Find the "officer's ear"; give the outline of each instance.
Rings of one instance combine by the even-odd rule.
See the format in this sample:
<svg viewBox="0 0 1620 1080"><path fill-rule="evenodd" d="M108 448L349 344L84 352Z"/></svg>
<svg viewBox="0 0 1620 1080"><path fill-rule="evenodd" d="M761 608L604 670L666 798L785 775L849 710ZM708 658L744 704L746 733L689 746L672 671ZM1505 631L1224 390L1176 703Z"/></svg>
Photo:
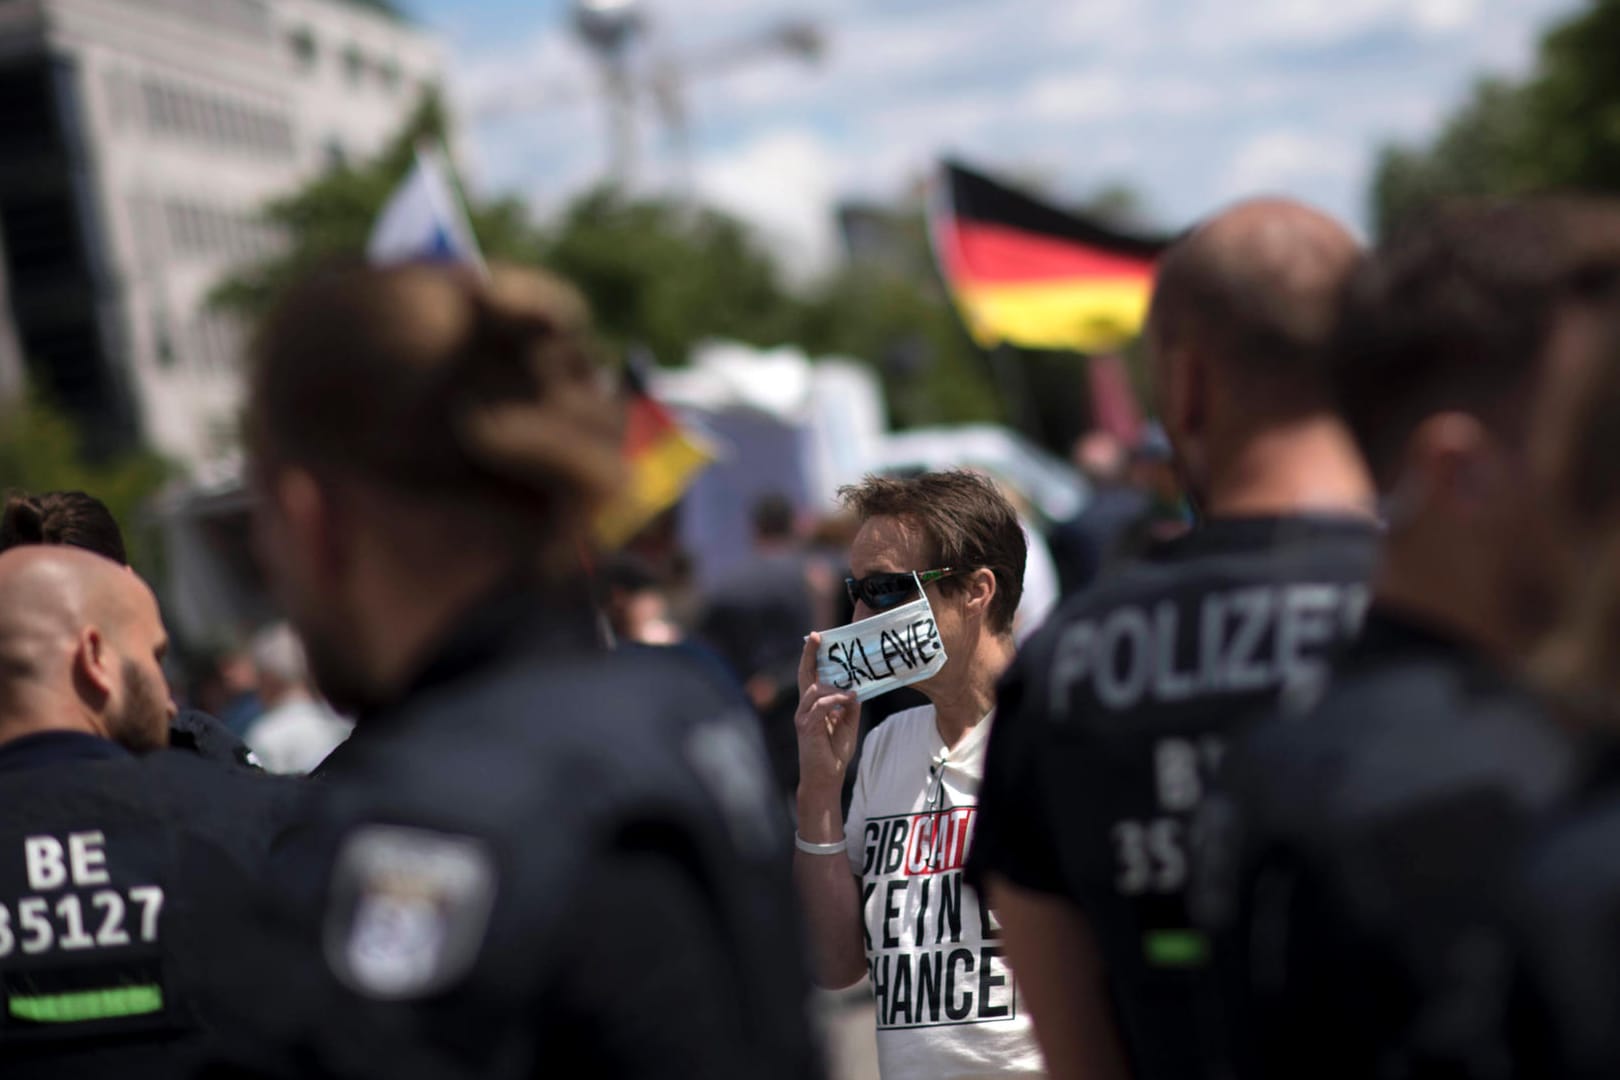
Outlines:
<svg viewBox="0 0 1620 1080"><path fill-rule="evenodd" d="M1479 517L1492 494L1492 437L1477 418L1463 413L1445 412L1429 417L1420 424L1408 443L1400 484L1408 499L1415 500L1414 512L1427 506L1464 521Z"/></svg>
<svg viewBox="0 0 1620 1080"><path fill-rule="evenodd" d="M80 630L76 644L73 660L73 679L76 692L85 702L98 711L104 708L115 692L118 663L101 628L91 625Z"/></svg>
<svg viewBox="0 0 1620 1080"><path fill-rule="evenodd" d="M1208 362L1199 350L1178 344L1167 356L1164 366L1165 385L1162 396L1162 422L1184 468L1197 475L1202 476L1204 435L1208 426L1209 398L1211 386Z"/></svg>
<svg viewBox="0 0 1620 1080"><path fill-rule="evenodd" d="M344 518L332 488L308 470L294 466L282 469L275 480L273 493L284 527L282 541L290 545L299 564L324 577L339 572L347 560L347 547L343 529Z"/></svg>

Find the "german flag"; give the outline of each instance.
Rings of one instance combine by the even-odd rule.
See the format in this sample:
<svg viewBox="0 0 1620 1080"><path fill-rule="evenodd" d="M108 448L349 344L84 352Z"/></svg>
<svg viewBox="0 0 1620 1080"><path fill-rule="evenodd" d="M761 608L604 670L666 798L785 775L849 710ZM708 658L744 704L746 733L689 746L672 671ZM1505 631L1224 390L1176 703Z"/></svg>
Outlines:
<svg viewBox="0 0 1620 1080"><path fill-rule="evenodd" d="M942 274L971 335L984 349L1004 344L1025 348L1094 354L1119 348L1139 333L1147 311L1156 260L1169 241L1129 236L1031 199L957 163L947 162L930 206L930 230Z"/></svg>
<svg viewBox="0 0 1620 1080"><path fill-rule="evenodd" d="M665 406L649 394L639 363L633 360L625 365L624 388L627 398L626 428L623 449L629 475L624 494L597 517L597 538L607 548L619 548L680 499L696 476L716 458L714 452L699 438L684 428Z"/></svg>

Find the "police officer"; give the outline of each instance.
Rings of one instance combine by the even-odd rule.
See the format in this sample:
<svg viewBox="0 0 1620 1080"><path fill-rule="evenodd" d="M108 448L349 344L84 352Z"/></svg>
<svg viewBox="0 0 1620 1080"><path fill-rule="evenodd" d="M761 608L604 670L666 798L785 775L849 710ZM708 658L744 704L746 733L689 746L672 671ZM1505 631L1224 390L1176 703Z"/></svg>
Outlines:
<svg viewBox="0 0 1620 1080"><path fill-rule="evenodd" d="M1616 469L1616 436L1620 429L1620 269L1618 262L1605 281L1597 277L1561 311L1547 363L1571 374L1546 394L1532 433L1530 466L1553 503L1552 530L1566 604L1556 627L1536 652L1535 673L1551 693L1562 720L1588 738L1580 788L1556 824L1536 839L1511 891L1509 939L1515 959L1513 992L1503 996L1506 1016L1485 1015L1482 1030L1508 1034L1514 1075L1559 1080L1592 1080L1620 1075L1620 857L1620 699L1615 674L1620 651L1615 522L1620 506L1620 469Z"/></svg>
<svg viewBox="0 0 1620 1080"><path fill-rule="evenodd" d="M78 491L50 491L35 495L18 492L8 495L0 512L0 551L23 545L66 545L99 554L124 566L129 565L121 530L107 506L94 496ZM169 745L218 762L257 770L258 764L248 746L218 719L196 709L183 709L169 723Z"/></svg>
<svg viewBox="0 0 1620 1080"><path fill-rule="evenodd" d="M1185 913L1191 816L1224 741L1246 711L1272 699L1287 682L1309 680L1359 620L1376 537L1366 474L1330 404L1324 355L1343 283L1361 256L1342 227L1300 204L1268 200L1242 204L1213 218L1174 245L1161 264L1146 336L1164 423L1191 491L1208 515L1189 535L1160 543L1067 604L1021 653L1000 692L970 869L985 878L1053 1076L1195 1077L1214 1065L1200 1042L1195 995L1207 947Z"/></svg>
<svg viewBox="0 0 1620 1080"><path fill-rule="evenodd" d="M1200 909L1217 929L1244 1075L1341 1077L1492 1074L1505 1061L1502 1042L1477 1024L1502 986L1503 957L1488 933L1518 846L1568 788L1575 762L1569 746L1513 671L1553 611L1547 491L1528 468L1529 433L1538 404L1568 371L1547 359L1554 312L1566 289L1620 254L1620 219L1610 205L1525 201L1456 206L1415 223L1376 253L1350 289L1336 373L1345 413L1387 498L1388 536L1366 629L1320 700L1261 727L1228 754L1225 796L1212 801Z"/></svg>
<svg viewBox="0 0 1620 1080"><path fill-rule="evenodd" d="M233 876L245 878L262 860L291 792L284 784L165 749L173 708L160 666L167 641L154 597L136 576L100 556L69 548L26 545L0 554L0 970L0 1076L100 1077L183 1076L197 1060L216 1004L195 923L204 896Z"/></svg>
<svg viewBox="0 0 1620 1080"><path fill-rule="evenodd" d="M806 1014L807 980L792 907L786 841L752 720L676 654L601 652L578 558L595 509L616 492L620 468L616 417L593 363L583 304L569 286L533 273L499 269L488 282L453 269L333 267L297 284L265 321L255 347L249 416L258 539L279 598L305 642L313 676L333 703L357 716L356 733L324 765L311 814L287 841L280 928L260 968L275 1004L249 1053L258 1065L300 1075L806 1076L816 1069Z"/></svg>

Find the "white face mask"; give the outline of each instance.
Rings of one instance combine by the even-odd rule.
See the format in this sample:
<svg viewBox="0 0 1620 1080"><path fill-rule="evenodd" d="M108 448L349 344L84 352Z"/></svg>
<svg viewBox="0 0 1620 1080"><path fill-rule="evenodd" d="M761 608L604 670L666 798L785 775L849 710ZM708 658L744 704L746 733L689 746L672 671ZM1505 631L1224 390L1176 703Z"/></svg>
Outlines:
<svg viewBox="0 0 1620 1080"><path fill-rule="evenodd" d="M854 693L862 702L891 690L926 680L941 671L947 659L928 598L918 581L919 599L839 628L821 632L817 660L817 680L820 685Z"/></svg>

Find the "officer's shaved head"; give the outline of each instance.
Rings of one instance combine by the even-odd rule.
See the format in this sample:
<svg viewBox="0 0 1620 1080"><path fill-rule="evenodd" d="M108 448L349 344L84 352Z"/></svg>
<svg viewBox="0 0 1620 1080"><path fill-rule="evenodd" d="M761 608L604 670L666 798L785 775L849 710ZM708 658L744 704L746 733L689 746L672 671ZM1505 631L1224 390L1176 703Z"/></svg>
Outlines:
<svg viewBox="0 0 1620 1080"><path fill-rule="evenodd" d="M159 665L167 643L155 597L138 576L109 559L78 549L54 546L23 546L0 553L0 740L55 729L81 730L117 741L136 751L164 745L172 707Z"/></svg>
<svg viewBox="0 0 1620 1080"><path fill-rule="evenodd" d="M1343 226L1320 212L1291 200L1268 198L1243 202L1211 218L1175 243L1160 262L1148 327L1149 338L1160 355L1172 359L1178 350L1195 349L1209 360L1212 374L1265 413L1320 410L1331 398L1327 356L1347 282L1362 259L1361 246Z"/></svg>

